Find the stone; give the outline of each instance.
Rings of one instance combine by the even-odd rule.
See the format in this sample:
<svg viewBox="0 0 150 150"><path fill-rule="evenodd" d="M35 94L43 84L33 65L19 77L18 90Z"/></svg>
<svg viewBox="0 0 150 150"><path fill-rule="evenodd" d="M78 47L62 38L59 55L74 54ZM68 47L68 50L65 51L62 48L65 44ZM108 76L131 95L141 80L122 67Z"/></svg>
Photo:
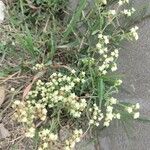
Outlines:
<svg viewBox="0 0 150 150"><path fill-rule="evenodd" d="M124 82L120 90L118 97L120 100L135 103L139 102L141 106L141 116L150 118L150 61L150 29L149 31L150 25L150 18L148 17L150 13L150 0L133 0L131 5L138 10L136 16L135 20L139 20L136 22L139 27L139 40L134 42L124 42L122 45L123 48L120 50L119 67L119 72L123 77ZM100 139L101 150L150 150L150 123L146 123L135 121L131 121L126 123L118 121L114 121L109 128L104 131L99 134L101 134ZM85 148L87 150L94 150L94 146L90 143L88 147L87 144ZM69 0L73 7L73 9L77 1ZM143 15L148 15L143 19L139 19ZM79 147L78 150L85 150ZM146 7L141 11L141 7Z"/></svg>

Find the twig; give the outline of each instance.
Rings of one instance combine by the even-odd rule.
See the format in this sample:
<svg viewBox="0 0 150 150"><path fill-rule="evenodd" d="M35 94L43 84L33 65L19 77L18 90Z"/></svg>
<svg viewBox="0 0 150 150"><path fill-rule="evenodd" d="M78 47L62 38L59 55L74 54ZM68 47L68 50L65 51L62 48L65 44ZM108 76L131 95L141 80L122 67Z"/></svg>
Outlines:
<svg viewBox="0 0 150 150"><path fill-rule="evenodd" d="M2 84L9 80L13 77L20 73L20 71L17 72L9 76L0 83L1 84Z"/></svg>
<svg viewBox="0 0 150 150"><path fill-rule="evenodd" d="M33 5L33 4L30 0L26 0L26 2L27 2L29 7L34 10L38 10L40 8Z"/></svg>

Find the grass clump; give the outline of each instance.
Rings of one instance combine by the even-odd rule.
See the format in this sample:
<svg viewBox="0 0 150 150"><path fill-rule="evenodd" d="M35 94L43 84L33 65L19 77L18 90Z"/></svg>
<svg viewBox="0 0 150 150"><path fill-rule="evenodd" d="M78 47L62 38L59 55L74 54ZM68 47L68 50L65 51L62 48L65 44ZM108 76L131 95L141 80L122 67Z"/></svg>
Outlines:
<svg viewBox="0 0 150 150"><path fill-rule="evenodd" d="M60 17L59 14L66 13L68 1L62 0L45 0L21 1L14 1L10 10L10 15L18 13L18 17L9 18L12 28L18 30L17 33L11 33L11 37L15 39L14 47L19 49L22 56L20 60L24 59L20 68L21 73L31 74L33 78L31 82L23 91L22 101L16 99L13 103L14 115L18 122L23 123L24 129L24 136L35 139L39 142L38 147L39 150L52 149L59 149L70 150L75 148L75 144L79 142L91 131L91 133L97 128L103 129L109 126L113 120L123 120L127 118L134 119L139 118L139 104L134 104L124 103L113 97L113 94L118 93L122 81L115 73L117 70L117 60L119 56L120 44L123 40L138 40L137 26L127 29L121 26L121 18L128 18L135 12L134 8L124 9L123 5L128 5L128 1L101 1L95 0L90 5L90 10L88 9L89 5L87 0L80 0L76 9L72 16L69 16L68 23L65 19L65 15ZM60 131L66 128L70 131L64 139L60 136ZM110 6L115 8L110 10ZM8 43L4 46L8 47Z"/></svg>

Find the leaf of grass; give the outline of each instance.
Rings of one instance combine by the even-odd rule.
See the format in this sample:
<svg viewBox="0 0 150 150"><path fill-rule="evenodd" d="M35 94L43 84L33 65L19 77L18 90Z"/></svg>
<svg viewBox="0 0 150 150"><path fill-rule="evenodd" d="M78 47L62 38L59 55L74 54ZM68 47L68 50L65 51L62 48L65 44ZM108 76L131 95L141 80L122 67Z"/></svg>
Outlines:
<svg viewBox="0 0 150 150"><path fill-rule="evenodd" d="M34 59L37 54L37 52L39 52L35 46L34 45L34 40L28 28L26 28L26 35L23 36L25 37L19 37L19 34L18 37L17 36L19 42L21 43L22 47L26 50L31 54Z"/></svg>
<svg viewBox="0 0 150 150"><path fill-rule="evenodd" d="M76 25L76 24L79 20L82 13L82 12L86 6L87 2L87 0L80 0L78 7L73 15L72 19L71 19L69 24L67 28L64 33L64 38L66 38L72 31Z"/></svg>
<svg viewBox="0 0 150 150"><path fill-rule="evenodd" d="M50 55L50 59L52 59L56 51L56 44L55 40L56 42L55 36L53 32L51 32L50 46L51 51Z"/></svg>
<svg viewBox="0 0 150 150"><path fill-rule="evenodd" d="M97 89L99 100L99 106L101 107L103 99L104 92L105 86L104 88L104 83L102 78L98 78L98 84L97 82L98 86L97 84Z"/></svg>
<svg viewBox="0 0 150 150"><path fill-rule="evenodd" d="M130 143L131 135L132 135L134 131L132 130L134 130L133 125L134 124L132 124L130 119L124 119L126 120L121 120L122 126L124 130L129 141Z"/></svg>
<svg viewBox="0 0 150 150"><path fill-rule="evenodd" d="M150 119L143 117L141 117L137 119L137 121L145 123L150 123Z"/></svg>

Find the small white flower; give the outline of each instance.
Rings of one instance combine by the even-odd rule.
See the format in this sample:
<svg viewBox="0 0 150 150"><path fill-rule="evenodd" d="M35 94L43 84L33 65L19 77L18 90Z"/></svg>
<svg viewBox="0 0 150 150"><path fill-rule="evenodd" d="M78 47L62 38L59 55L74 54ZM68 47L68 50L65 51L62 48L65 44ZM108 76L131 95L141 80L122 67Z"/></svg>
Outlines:
<svg viewBox="0 0 150 150"><path fill-rule="evenodd" d="M136 102L135 109L140 109L140 105L141 104L137 103Z"/></svg>
<svg viewBox="0 0 150 150"><path fill-rule="evenodd" d="M117 99L116 99L112 97L110 100L111 105L112 104L116 104L117 103Z"/></svg>
<svg viewBox="0 0 150 150"><path fill-rule="evenodd" d="M133 112L133 108L132 107L128 107L127 109L128 113L132 113Z"/></svg>
<svg viewBox="0 0 150 150"><path fill-rule="evenodd" d="M117 70L117 65L118 64L114 63L111 69L112 73L113 72Z"/></svg>
<svg viewBox="0 0 150 150"><path fill-rule="evenodd" d="M122 13L128 16L129 18L131 16L133 12L131 11L133 10L130 10L124 9Z"/></svg>
<svg viewBox="0 0 150 150"><path fill-rule="evenodd" d="M118 49L116 49L114 50L115 54L118 54L119 53Z"/></svg>
<svg viewBox="0 0 150 150"><path fill-rule="evenodd" d="M118 0L120 1L118 2L119 6L122 6L124 4L122 0Z"/></svg>
<svg viewBox="0 0 150 150"><path fill-rule="evenodd" d="M135 113L134 114L134 119L138 119L140 115L140 114L141 113L137 112Z"/></svg>
<svg viewBox="0 0 150 150"><path fill-rule="evenodd" d="M102 34L98 34L98 38L101 39L103 38L103 35Z"/></svg>
<svg viewBox="0 0 150 150"><path fill-rule="evenodd" d="M97 121L95 124L98 128L99 124Z"/></svg>
<svg viewBox="0 0 150 150"><path fill-rule="evenodd" d="M47 120L46 119L46 116L42 116L40 119L43 121Z"/></svg>
<svg viewBox="0 0 150 150"><path fill-rule="evenodd" d="M86 80L85 79L81 79L81 82L84 83L85 83Z"/></svg>
<svg viewBox="0 0 150 150"><path fill-rule="evenodd" d="M12 93L13 92L15 91L15 88L12 88L10 89Z"/></svg>
<svg viewBox="0 0 150 150"><path fill-rule="evenodd" d="M109 44L109 37L105 35L103 36L105 44Z"/></svg>
<svg viewBox="0 0 150 150"><path fill-rule="evenodd" d="M14 103L15 105L19 105L21 102L18 100L17 99Z"/></svg>
<svg viewBox="0 0 150 150"><path fill-rule="evenodd" d="M108 112L112 112L113 108L112 106L107 106L106 111Z"/></svg>
<svg viewBox="0 0 150 150"><path fill-rule="evenodd" d="M83 77L84 76L85 76L86 73L82 71L81 73Z"/></svg>
<svg viewBox="0 0 150 150"><path fill-rule="evenodd" d="M94 124L94 120L90 120L89 123L90 124Z"/></svg>
<svg viewBox="0 0 150 150"><path fill-rule="evenodd" d="M81 139L79 138L80 137L76 138L76 141L77 143L80 142Z"/></svg>
<svg viewBox="0 0 150 150"><path fill-rule="evenodd" d="M105 55L102 56L106 59L108 56L106 53Z"/></svg>
<svg viewBox="0 0 150 150"><path fill-rule="evenodd" d="M107 71L105 70L101 73L104 75L108 74L107 73Z"/></svg>
<svg viewBox="0 0 150 150"><path fill-rule="evenodd" d="M115 56L116 55L115 52L111 52L111 56Z"/></svg>
<svg viewBox="0 0 150 150"><path fill-rule="evenodd" d="M127 3L129 3L129 0L123 0Z"/></svg>
<svg viewBox="0 0 150 150"><path fill-rule="evenodd" d="M139 38L138 34L134 34L135 40L138 40Z"/></svg>
<svg viewBox="0 0 150 150"><path fill-rule="evenodd" d="M102 48L102 45L99 43L97 43L96 46L99 50L100 49Z"/></svg>
<svg viewBox="0 0 150 150"><path fill-rule="evenodd" d="M107 113L106 116L107 121L108 120L112 120L114 117L115 116L111 113Z"/></svg>
<svg viewBox="0 0 150 150"><path fill-rule="evenodd" d="M107 0L102 0L103 5L104 4L107 4Z"/></svg>
<svg viewBox="0 0 150 150"><path fill-rule="evenodd" d="M94 117L93 115L93 119L96 120L97 118L96 114Z"/></svg>
<svg viewBox="0 0 150 150"><path fill-rule="evenodd" d="M23 117L21 121L24 123L28 122L28 119L24 117L24 119Z"/></svg>
<svg viewBox="0 0 150 150"><path fill-rule="evenodd" d="M52 141L56 141L58 137L56 137L58 136L52 133L50 133L49 136Z"/></svg>
<svg viewBox="0 0 150 150"><path fill-rule="evenodd" d="M111 124L109 123L111 122L107 121L106 122L105 121L103 125L107 127Z"/></svg>
<svg viewBox="0 0 150 150"><path fill-rule="evenodd" d="M99 66L99 71L103 71L105 68L105 66L103 65L101 66Z"/></svg>
<svg viewBox="0 0 150 150"><path fill-rule="evenodd" d="M72 71L71 69L71 73L74 74L77 72L73 69Z"/></svg>
<svg viewBox="0 0 150 150"><path fill-rule="evenodd" d="M43 148L48 148L48 143L44 142L46 143L43 143Z"/></svg>
<svg viewBox="0 0 150 150"><path fill-rule="evenodd" d="M115 84L116 86L120 86L122 83L122 79L121 81L120 79L116 81Z"/></svg>
<svg viewBox="0 0 150 150"><path fill-rule="evenodd" d="M98 51L100 55L104 54L104 49L99 49L99 51Z"/></svg>
<svg viewBox="0 0 150 150"><path fill-rule="evenodd" d="M117 119L120 119L121 117L120 113L117 113L116 116Z"/></svg>
<svg viewBox="0 0 150 150"><path fill-rule="evenodd" d="M135 8L132 7L131 11L132 11L133 14L136 10L135 9Z"/></svg>
<svg viewBox="0 0 150 150"><path fill-rule="evenodd" d="M112 15L116 15L116 10L109 10L109 14Z"/></svg>
<svg viewBox="0 0 150 150"><path fill-rule="evenodd" d="M92 108L89 108L89 112L92 112Z"/></svg>
<svg viewBox="0 0 150 150"><path fill-rule="evenodd" d="M79 80L81 79L77 78L76 77L75 82L79 83L81 81Z"/></svg>
<svg viewBox="0 0 150 150"><path fill-rule="evenodd" d="M79 129L79 134L82 135L83 133L82 129Z"/></svg>
<svg viewBox="0 0 150 150"><path fill-rule="evenodd" d="M104 117L102 113L101 115L98 119L98 121L101 121L103 118Z"/></svg>
<svg viewBox="0 0 150 150"><path fill-rule="evenodd" d="M58 73L58 77L62 77L62 74L60 73Z"/></svg>
<svg viewBox="0 0 150 150"><path fill-rule="evenodd" d="M35 129L36 128L33 127L29 128L27 133L25 134L27 138L28 137L33 138L35 134Z"/></svg>
<svg viewBox="0 0 150 150"><path fill-rule="evenodd" d="M109 57L110 62L113 62L114 60L114 58L113 57Z"/></svg>
<svg viewBox="0 0 150 150"><path fill-rule="evenodd" d="M75 142L73 142L70 144L70 148L74 148L75 146Z"/></svg>
<svg viewBox="0 0 150 150"><path fill-rule="evenodd" d="M130 31L132 35L135 39L136 40L140 39L139 38L137 31L139 29L138 26L136 26L132 28L131 27Z"/></svg>

